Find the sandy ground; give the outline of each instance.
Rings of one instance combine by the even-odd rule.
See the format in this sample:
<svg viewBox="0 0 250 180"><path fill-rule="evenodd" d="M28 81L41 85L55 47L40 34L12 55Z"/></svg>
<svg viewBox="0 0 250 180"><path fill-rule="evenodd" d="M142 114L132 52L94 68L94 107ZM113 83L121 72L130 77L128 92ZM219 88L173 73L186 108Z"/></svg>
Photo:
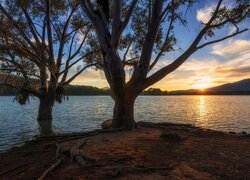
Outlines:
<svg viewBox="0 0 250 180"><path fill-rule="evenodd" d="M36 179L40 177L42 179L129 179L151 179L155 180L160 179L250 179L250 136L241 134L230 134L197 128L187 125L139 123L139 127L133 131L109 132L94 132L87 134L80 133L59 135L40 137L33 141L27 142L23 147L15 148L0 156L0 179ZM85 143L77 148L78 155L82 153L83 164L79 164L76 157L72 155L72 147L81 141ZM50 167L51 171L47 171Z"/></svg>

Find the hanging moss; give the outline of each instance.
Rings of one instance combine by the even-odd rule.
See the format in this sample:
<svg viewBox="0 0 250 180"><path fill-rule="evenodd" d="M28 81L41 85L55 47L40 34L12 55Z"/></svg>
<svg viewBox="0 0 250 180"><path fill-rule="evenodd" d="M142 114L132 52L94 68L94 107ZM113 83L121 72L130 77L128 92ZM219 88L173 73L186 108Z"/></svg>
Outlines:
<svg viewBox="0 0 250 180"><path fill-rule="evenodd" d="M26 103L28 100L29 102L29 95L30 95L28 91L23 89L22 89L20 90L16 93L16 95L15 100L21 105L27 104Z"/></svg>
<svg viewBox="0 0 250 180"><path fill-rule="evenodd" d="M59 86L58 86L56 90L56 95L55 99L58 103L62 103L63 98L65 97L64 88L65 87Z"/></svg>

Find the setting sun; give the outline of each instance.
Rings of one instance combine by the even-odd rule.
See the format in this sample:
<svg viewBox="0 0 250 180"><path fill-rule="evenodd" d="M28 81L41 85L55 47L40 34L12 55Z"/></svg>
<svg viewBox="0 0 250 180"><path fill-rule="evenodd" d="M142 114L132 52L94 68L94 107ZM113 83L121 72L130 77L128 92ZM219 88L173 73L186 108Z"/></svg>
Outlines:
<svg viewBox="0 0 250 180"><path fill-rule="evenodd" d="M212 86L213 86L213 84L211 78L207 77L204 78L199 80L198 81L198 82L193 85L194 90L195 89L198 89L203 90Z"/></svg>

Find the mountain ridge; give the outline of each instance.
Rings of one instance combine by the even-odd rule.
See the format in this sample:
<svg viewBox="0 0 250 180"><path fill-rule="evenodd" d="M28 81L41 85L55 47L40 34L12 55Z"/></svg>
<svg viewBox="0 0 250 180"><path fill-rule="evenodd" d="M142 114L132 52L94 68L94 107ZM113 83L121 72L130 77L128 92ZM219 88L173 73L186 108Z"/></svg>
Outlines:
<svg viewBox="0 0 250 180"><path fill-rule="evenodd" d="M230 94L250 94L250 77L249 79L245 79L231 83L228 83L213 87L207 88L203 90L195 89L181 90L173 91L169 92L169 94L174 95L178 95L178 94L182 95L187 94L189 95L194 94Z"/></svg>
<svg viewBox="0 0 250 180"><path fill-rule="evenodd" d="M150 88L142 92L141 95L194 95L211 95L215 94L222 95L224 94L229 95L242 95L250 95L250 78L246 79L244 79L236 82L223 84L218 86L207 88L203 90L195 89L182 90L170 91L171 92L165 91L160 90L162 89L156 88ZM65 87L66 96L67 95L72 96L97 95L110 95L110 91L109 88L99 88L91 86L81 85L69 85ZM0 96L2 96L15 95L15 94L17 90L6 86L0 86ZM0 73L0 77L3 76Z"/></svg>

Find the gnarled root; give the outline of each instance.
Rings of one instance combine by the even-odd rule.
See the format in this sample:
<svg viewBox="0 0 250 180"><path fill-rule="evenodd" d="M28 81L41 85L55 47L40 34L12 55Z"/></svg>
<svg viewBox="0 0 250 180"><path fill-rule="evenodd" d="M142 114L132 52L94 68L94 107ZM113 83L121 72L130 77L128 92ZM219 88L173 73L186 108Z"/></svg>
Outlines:
<svg viewBox="0 0 250 180"><path fill-rule="evenodd" d="M75 145L73 145L70 149L70 153L71 163L73 160L74 156L75 156L79 155L80 147L81 147L86 144L86 140L84 139L79 140Z"/></svg>
<svg viewBox="0 0 250 180"><path fill-rule="evenodd" d="M56 152L55 159L57 159L58 160L42 173L44 174L42 174L38 179L41 180L45 179L50 174L63 162L65 158L69 155L71 162L72 162L75 160L81 167L85 167L89 166L88 163L94 163L96 159L89 157L83 150L79 149L86 144L87 140L88 139L81 139L75 144L71 147L65 146L62 145L57 143L56 146L57 147Z"/></svg>
<svg viewBox="0 0 250 180"><path fill-rule="evenodd" d="M87 161L80 155L80 150L81 152L80 147L81 147L86 144L86 140L85 139L81 140L71 147L70 152L70 158L72 163L74 159L81 167L85 167L87 165Z"/></svg>
<svg viewBox="0 0 250 180"><path fill-rule="evenodd" d="M47 169L43 172L43 174L37 179L39 180L43 180L51 173L62 163L63 159L60 159L58 160Z"/></svg>
<svg viewBox="0 0 250 180"><path fill-rule="evenodd" d="M84 152L84 151L80 149L83 145L85 145L87 141L86 139L81 139L83 140L78 141L76 144L72 146L70 150L70 154L71 162L74 160L82 167L86 167L88 162L95 162L95 159L94 159L90 157L85 153Z"/></svg>

